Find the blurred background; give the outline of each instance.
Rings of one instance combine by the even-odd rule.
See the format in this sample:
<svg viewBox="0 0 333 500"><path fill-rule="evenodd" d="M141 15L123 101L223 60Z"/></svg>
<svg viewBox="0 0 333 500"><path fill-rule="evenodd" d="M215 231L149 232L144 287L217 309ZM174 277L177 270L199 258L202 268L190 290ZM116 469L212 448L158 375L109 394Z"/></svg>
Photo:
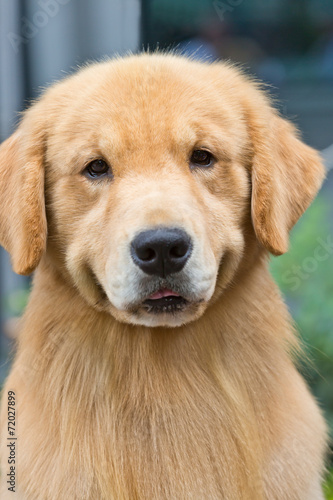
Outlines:
<svg viewBox="0 0 333 500"><path fill-rule="evenodd" d="M317 199L292 232L290 253L281 257L272 259L272 271L285 296L305 345L308 361L301 367L333 430L333 203L333 2L333 0L203 0L0 0L0 140L4 140L13 131L18 120L18 115L45 86L73 71L83 62L146 49L174 49L199 59L230 59L242 65L245 71L255 75L267 83L268 92L275 98L281 114L293 121L300 128L305 142L322 151L327 169L327 179ZM4 250L0 250L0 385L8 372L17 330L14 319L21 315L28 298L30 280L11 273L9 258ZM327 498L333 498L327 486Z"/></svg>

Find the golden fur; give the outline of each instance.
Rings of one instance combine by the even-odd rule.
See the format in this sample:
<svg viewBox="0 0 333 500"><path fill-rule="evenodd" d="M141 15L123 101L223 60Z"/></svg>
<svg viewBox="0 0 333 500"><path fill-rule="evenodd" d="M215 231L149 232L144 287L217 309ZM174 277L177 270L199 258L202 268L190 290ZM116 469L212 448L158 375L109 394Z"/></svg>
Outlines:
<svg viewBox="0 0 333 500"><path fill-rule="evenodd" d="M293 126L277 115L259 86L231 65L199 63L173 55L141 55L90 66L52 87L26 112L18 129L0 148L0 243L10 252L14 270L25 275L35 271L31 296L22 322L16 357L3 393L2 422L2 471L7 472L6 391L16 391L18 436L17 497L23 500L133 500L138 499L321 500L320 483L324 467L326 432L321 413L294 365L292 352L299 348L289 315L268 270L268 253L278 255L287 251L289 231L307 207L319 188L324 174L318 153L300 141ZM197 268L192 272L193 285L206 267L213 284L205 300L191 305L187 311L172 319L149 319L139 308L125 309L117 293L134 294L127 271L126 242L138 229L163 224L189 228L198 244ZM112 166L114 180L92 183L81 173L88 160L102 155ZM212 169L189 169L188 156L194 147L210 147L217 161ZM16 498L8 494L3 472L1 498Z"/></svg>

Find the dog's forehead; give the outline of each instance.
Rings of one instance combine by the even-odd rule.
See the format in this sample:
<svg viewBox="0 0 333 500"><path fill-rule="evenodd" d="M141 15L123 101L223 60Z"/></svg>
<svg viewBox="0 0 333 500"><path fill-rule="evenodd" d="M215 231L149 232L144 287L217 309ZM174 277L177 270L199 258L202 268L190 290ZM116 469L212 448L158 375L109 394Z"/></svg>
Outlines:
<svg viewBox="0 0 333 500"><path fill-rule="evenodd" d="M86 113L91 117L92 111L104 117L110 112L119 119L123 117L128 121L134 121L140 113L140 119L153 120L159 117L165 119L170 115L189 114L199 112L205 115L205 110L212 112L216 107L218 97L224 101L225 110L229 105L229 98L227 94L224 100L222 95L229 93L231 75L235 77L230 68L192 61L182 58L162 56L147 56L143 57L134 57L122 60L96 64L82 70L72 77L62 82L55 90L56 96L52 95L52 99L67 106L67 113L74 105L83 117ZM236 94L236 79L232 93Z"/></svg>
<svg viewBox="0 0 333 500"><path fill-rule="evenodd" d="M120 67L107 66L99 68L94 84L86 88L86 93L82 97L78 94L81 104L79 111L82 118L93 119L106 123L112 121L125 128L149 130L150 126L156 129L161 126L166 132L170 126L181 130L184 123L202 118L215 113L217 96L214 87L209 88L209 78L198 78L194 67L190 66L184 74L169 64L154 64L150 62L144 63L140 61L135 64L120 64ZM209 74L209 66L205 70Z"/></svg>
<svg viewBox="0 0 333 500"><path fill-rule="evenodd" d="M54 137L56 155L62 154L57 146L60 140L63 146L71 145L72 150L90 148L93 144L97 154L107 152L120 157L138 151L159 155L173 147L182 148L187 151L195 145L208 146L205 142L207 137L217 144L224 144L226 150L234 148L235 137L245 140L245 128L240 107L230 95L229 68L225 68L225 81L220 75L217 83L216 70L212 65L185 60L181 58L144 56L98 64L86 69L64 82L59 87L56 102L59 103L58 122L49 137Z"/></svg>

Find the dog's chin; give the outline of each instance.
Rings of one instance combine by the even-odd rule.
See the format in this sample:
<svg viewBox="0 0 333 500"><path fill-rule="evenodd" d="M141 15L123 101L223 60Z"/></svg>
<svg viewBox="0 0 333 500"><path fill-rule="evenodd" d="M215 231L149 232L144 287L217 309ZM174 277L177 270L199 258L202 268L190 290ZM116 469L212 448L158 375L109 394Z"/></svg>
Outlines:
<svg viewBox="0 0 333 500"><path fill-rule="evenodd" d="M151 305L143 302L142 304L124 310L120 310L111 305L110 306L110 311L116 320L134 325L139 325L149 327L179 327L197 319L203 314L208 304L207 302L200 301L194 302L190 302L183 300L185 301L178 301L173 304L162 304Z"/></svg>

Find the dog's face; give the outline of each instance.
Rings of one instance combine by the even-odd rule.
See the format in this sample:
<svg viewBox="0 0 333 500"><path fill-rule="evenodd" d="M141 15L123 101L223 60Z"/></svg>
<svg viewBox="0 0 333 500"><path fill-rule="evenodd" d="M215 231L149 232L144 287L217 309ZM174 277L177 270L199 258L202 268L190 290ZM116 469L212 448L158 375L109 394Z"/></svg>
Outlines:
<svg viewBox="0 0 333 500"><path fill-rule="evenodd" d="M322 168L317 154L297 139L291 126L275 115L268 102L256 86L230 66L198 63L174 56L143 55L90 67L52 88L26 115L18 131L1 147L1 166L9 182L0 184L5 201L0 237L2 243L12 254L14 269L25 274L36 267L42 255L68 277L92 306L109 312L118 320L150 326L179 326L200 316L212 300L216 300L233 278L247 255L264 246L274 254L284 253L287 246L288 232L314 196L322 177Z"/></svg>
<svg viewBox="0 0 333 500"><path fill-rule="evenodd" d="M242 225L249 197L249 175L242 163L242 148L247 145L246 125L227 102L216 112L218 94L207 96L202 82L197 83L193 77L179 78L173 68L152 69L143 63L134 71L133 62L122 65L117 73L106 67L98 85L79 104L80 112L60 117L56 142L48 147L50 170L47 175L49 211L55 221L50 227L50 238L57 241L58 249L66 255L66 266L78 287L91 303L107 309L118 319L153 326L162 324L175 326L195 318L202 313L214 293L218 271L221 267L220 288L229 282L242 256L244 244ZM136 75L135 79L125 77L128 73ZM100 89L106 86L104 96Z"/></svg>

